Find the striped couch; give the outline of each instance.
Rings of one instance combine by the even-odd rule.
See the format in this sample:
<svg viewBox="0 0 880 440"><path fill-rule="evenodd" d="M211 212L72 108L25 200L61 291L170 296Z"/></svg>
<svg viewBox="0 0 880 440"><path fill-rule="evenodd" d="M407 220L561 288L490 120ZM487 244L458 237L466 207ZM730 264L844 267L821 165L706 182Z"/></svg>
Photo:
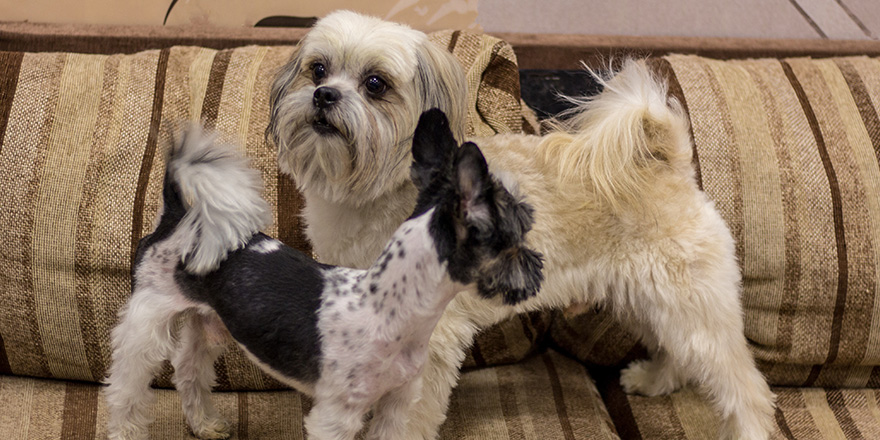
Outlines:
<svg viewBox="0 0 880 440"><path fill-rule="evenodd" d="M180 120L201 119L243 147L262 172L276 221L267 232L309 253L310 247L297 217L302 201L289 179L278 173L272 148L264 142L268 87L276 70L295 49L289 44L303 35L301 30L211 30L132 28L86 28L0 22L0 280L0 439L102 439L108 416L99 391L109 359L108 334L129 291L132 249L150 227L159 203L165 149ZM650 66L670 82L670 94L683 103L690 117L699 181L733 230L744 277L745 329L759 364L779 396L776 439L880 438L880 77L880 46L874 44L615 39L503 34L503 39L463 32L439 32L431 37L460 58L470 85L469 132L480 135L540 129L533 113L520 100L537 84L519 81L521 69L572 69L575 59L597 60L616 52L651 52ZM589 439L642 438L699 439L716 437L717 419L693 388L656 398L624 395L619 384L619 366L646 354L602 309L585 313L547 311L517 317L481 333L467 360L440 436L445 439ZM302 417L311 401L264 375L234 349L218 360L218 406L239 439L303 439ZM189 438L167 367L155 384L160 388L153 433L156 439ZM544 82L551 83L563 75L543 71Z"/></svg>

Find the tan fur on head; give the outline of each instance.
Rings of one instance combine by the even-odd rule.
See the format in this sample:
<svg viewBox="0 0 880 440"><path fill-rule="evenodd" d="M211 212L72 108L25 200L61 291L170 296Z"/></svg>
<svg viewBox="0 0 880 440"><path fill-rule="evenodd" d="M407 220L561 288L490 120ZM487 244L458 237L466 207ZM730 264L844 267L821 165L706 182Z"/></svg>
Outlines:
<svg viewBox="0 0 880 440"><path fill-rule="evenodd" d="M334 203L345 203L357 206L370 202L398 186L408 184L411 140L419 115L430 108L440 108L449 116L453 131L460 141L464 133L466 88L463 70L452 55L430 42L425 34L402 25L347 11L338 11L320 20L304 39L292 60L283 68L273 86L271 94L271 121L267 132L277 145L281 170L292 175L301 191ZM319 87L330 87L342 94L334 105L321 114L315 102L314 92ZM380 96L371 95L366 87L366 81L375 75L388 86ZM329 134L317 132L312 124L322 116L337 132ZM321 64L323 77L317 79L313 70L316 64Z"/></svg>

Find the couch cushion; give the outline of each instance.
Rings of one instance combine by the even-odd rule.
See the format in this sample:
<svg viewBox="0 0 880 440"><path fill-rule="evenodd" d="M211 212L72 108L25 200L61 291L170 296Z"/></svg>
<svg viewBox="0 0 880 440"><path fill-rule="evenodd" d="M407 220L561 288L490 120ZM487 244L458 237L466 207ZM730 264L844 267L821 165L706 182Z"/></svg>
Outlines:
<svg viewBox="0 0 880 440"><path fill-rule="evenodd" d="M671 93L685 105L690 117L695 146L695 162L700 185L714 201L733 233L742 270L745 331L759 364L772 383L789 385L865 387L878 385L880 358L880 118L880 60L872 58L807 59L719 61L693 56L668 56L651 63L671 81ZM597 335L591 333L602 319L574 318L557 332L573 351L587 351L572 345L579 337L601 347L620 339L616 330ZM627 344L582 354L581 358L621 357L631 352L632 339Z"/></svg>
<svg viewBox="0 0 880 440"><path fill-rule="evenodd" d="M101 380L109 360L108 339L119 309L130 293L130 263L137 241L151 229L160 201L165 152L173 132L187 120L201 120L218 130L226 140L243 145L254 166L261 170L266 187L264 196L275 209L276 221L266 232L303 251L311 251L298 217L302 201L291 180L277 171L274 147L265 143L264 132L268 122L268 90L277 70L289 59L295 48L287 46L249 46L221 51L195 47L175 47L126 55L0 52L0 187L0 241L4 242L0 262L0 373L92 381ZM469 127L476 132L505 132L522 130L524 113L520 103L515 58L508 45L497 39L480 35L443 33L431 37L460 57L470 80L479 85L481 78L493 78L471 95ZM547 320L544 314L534 314L535 321L517 318L477 339L484 355L470 364L516 361L531 352ZM261 373L236 349L218 361L219 386L227 390L279 388L279 384ZM169 385L167 367L160 384Z"/></svg>
<svg viewBox="0 0 880 440"><path fill-rule="evenodd" d="M464 374L460 385L454 393L448 419L442 428L441 439L534 438L570 439L618 439L591 379L582 366L553 352L549 352L516 365L477 370ZM100 385L7 376L0 377L0 438L12 440L73 439L106 439L107 412ZM263 391L259 392L214 392L215 402L221 414L232 423L236 439L304 439L302 419L312 405L309 399L294 391ZM182 414L178 392L158 389L158 400L154 412L156 420L151 427L152 439L191 439Z"/></svg>
<svg viewBox="0 0 880 440"><path fill-rule="evenodd" d="M877 389L861 388L856 389L806 388L772 388L777 395L776 430L771 434L771 439L869 439L880 438L880 393ZM609 412L614 419L621 438L634 439L654 439L661 438L697 440L718 438L718 419L702 395L689 388L662 397L627 396L619 389L612 391L604 389Z"/></svg>

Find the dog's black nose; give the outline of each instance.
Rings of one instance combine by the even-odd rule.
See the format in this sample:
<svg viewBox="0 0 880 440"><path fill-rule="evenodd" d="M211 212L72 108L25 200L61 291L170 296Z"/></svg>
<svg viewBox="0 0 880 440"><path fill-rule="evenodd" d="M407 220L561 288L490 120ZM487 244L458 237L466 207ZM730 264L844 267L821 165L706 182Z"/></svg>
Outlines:
<svg viewBox="0 0 880 440"><path fill-rule="evenodd" d="M337 89L330 87L323 86L316 89L313 96L313 102L315 106L322 109L330 107L336 103L342 95Z"/></svg>

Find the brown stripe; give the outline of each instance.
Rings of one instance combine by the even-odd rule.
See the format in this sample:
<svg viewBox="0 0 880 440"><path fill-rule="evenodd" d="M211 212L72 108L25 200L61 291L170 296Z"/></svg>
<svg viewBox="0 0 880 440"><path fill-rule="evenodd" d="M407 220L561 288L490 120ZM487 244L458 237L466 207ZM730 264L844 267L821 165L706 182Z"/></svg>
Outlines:
<svg viewBox="0 0 880 440"><path fill-rule="evenodd" d="M67 382L65 392L61 436L64 440L91 440L95 438L96 434L97 410L100 387L90 384L85 384L73 382Z"/></svg>
<svg viewBox="0 0 880 440"><path fill-rule="evenodd" d="M483 355L480 345L479 341L475 338L473 343L470 348L469 352L470 356L473 360L474 368L485 368L488 364Z"/></svg>
<svg viewBox="0 0 880 440"><path fill-rule="evenodd" d="M868 382L866 386L868 388L880 388L880 366L873 366Z"/></svg>
<svg viewBox="0 0 880 440"><path fill-rule="evenodd" d="M864 438L858 428L850 413L842 392L840 389L831 389L826 392L826 399L830 408L838 422L840 428L844 433L848 439Z"/></svg>
<svg viewBox="0 0 880 440"><path fill-rule="evenodd" d="M219 110L226 73L233 50L226 50L217 52L213 60L201 113L201 119L207 128L214 128Z"/></svg>
<svg viewBox="0 0 880 440"><path fill-rule="evenodd" d="M139 175L135 196L132 216L131 253L131 261L133 266L137 246L143 232L145 200L152 166L157 147L164 96L165 80L167 71L170 49L164 49L160 52L156 70L153 103L151 112L150 129Z"/></svg>
<svg viewBox="0 0 880 440"><path fill-rule="evenodd" d="M120 57L108 57L104 67L101 95L98 111L98 119L95 123L95 135L91 146L85 178L86 186L82 192L82 198L77 212L74 263L74 283L76 291L76 302L87 360L92 380L100 380L104 374L103 358L96 321L94 299L91 289L90 278L97 269L92 266L90 255L93 242L93 228L98 192L94 187L88 188L89 183L99 184L99 178L107 162L103 150L106 140L100 133L101 118L112 114L112 107L116 97L115 93L119 74L119 65Z"/></svg>
<svg viewBox="0 0 880 440"><path fill-rule="evenodd" d="M277 189L278 193L277 202L277 216L278 238L284 243L309 255L312 255L312 247L308 238L305 234L305 225L301 218L301 210L304 204L302 196L297 189L292 179L288 176L282 173L278 173Z"/></svg>
<svg viewBox="0 0 880 440"><path fill-rule="evenodd" d="M15 94L21 64L24 54L20 52L0 52L0 151L2 151L4 137Z"/></svg>
<svg viewBox="0 0 880 440"><path fill-rule="evenodd" d="M24 54L20 52L0 52L0 153L2 153L3 143L7 125L15 94L21 64ZM2 335L0 333L0 374L12 374L11 368Z"/></svg>
<svg viewBox="0 0 880 440"><path fill-rule="evenodd" d="M241 440L248 440L248 395L244 392L236 393L238 400L238 425L237 438Z"/></svg>
<svg viewBox="0 0 880 440"><path fill-rule="evenodd" d="M503 56L499 55L499 51L506 46L506 42L500 41L493 47L490 60L485 69L481 81L481 86L485 85L493 87L513 96L515 102L519 102L521 98L518 67L515 63Z"/></svg>
<svg viewBox="0 0 880 440"><path fill-rule="evenodd" d="M670 62L664 58L648 58L648 65L652 70L667 80L669 94L673 96L681 105L687 117L690 118L690 111L682 87ZM688 127L689 134L692 144L692 151L693 155L692 162L695 169L695 177L699 188L703 190L702 174L700 164L699 155L694 140L693 126L689 122Z"/></svg>
<svg viewBox="0 0 880 440"><path fill-rule="evenodd" d="M576 440L573 431L568 415L567 407L565 403L561 383L555 366L550 356L543 353L542 358L546 367L556 408L557 415L559 419L561 429L566 440Z"/></svg>
<svg viewBox="0 0 880 440"><path fill-rule="evenodd" d="M595 367L588 370L589 375L593 378L616 430L621 439L638 440L643 438L637 423L629 400L620 383L620 366L611 367ZM647 357L646 351L641 344L637 344L630 351L626 358L634 360ZM621 365L625 365L630 362L622 362Z"/></svg>
<svg viewBox="0 0 880 440"><path fill-rule="evenodd" d="M780 408L776 408L775 415L776 421L780 431L786 439L792 440L796 440L790 427L789 427L782 410Z"/></svg>
<svg viewBox="0 0 880 440"><path fill-rule="evenodd" d="M456 45L461 34L461 30L456 30L452 32L450 41L447 48L448 52L452 53L453 52Z"/></svg>
<svg viewBox="0 0 880 440"><path fill-rule="evenodd" d="M823 135L816 116L810 104L803 87L797 78L788 62L783 60L782 67L800 102L803 110L812 130L829 184L832 198L833 219L835 227L835 236L838 264L837 293L833 316L831 334L831 346L825 364L833 363L836 359L839 351L844 305L846 304L848 271L841 196L840 188L837 176L830 159ZM811 386L818 376L818 370L815 366L804 386Z"/></svg>
<svg viewBox="0 0 880 440"><path fill-rule="evenodd" d="M875 155L880 163L880 119L872 102L868 91L861 77L856 70L852 63L846 60L836 60L837 65L851 91L852 95L872 143L874 149Z"/></svg>

